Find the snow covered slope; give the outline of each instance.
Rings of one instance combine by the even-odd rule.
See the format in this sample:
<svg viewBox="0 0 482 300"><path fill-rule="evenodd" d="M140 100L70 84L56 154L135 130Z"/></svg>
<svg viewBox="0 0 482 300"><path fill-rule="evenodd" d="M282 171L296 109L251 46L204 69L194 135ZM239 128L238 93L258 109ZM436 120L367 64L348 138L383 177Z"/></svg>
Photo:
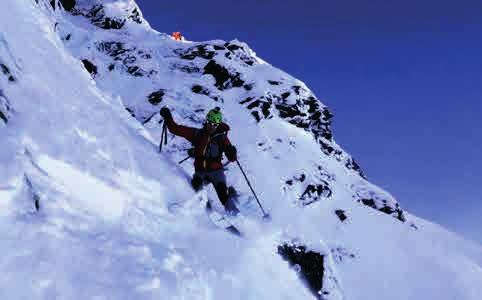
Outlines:
<svg viewBox="0 0 482 300"><path fill-rule="evenodd" d="M325 299L479 299L482 294L482 249L435 225L404 212L391 195L367 181L355 161L334 142L330 127L331 114L303 83L263 61L245 44L238 41L176 42L150 28L134 1L66 0L3 0L0 12L0 132L2 139L0 150L0 273L0 298L5 299L307 299L317 297ZM190 163L178 164L189 145L169 135L168 153L158 154L157 149L162 123L157 111L166 104L173 109L175 120L199 127L206 111L219 105L232 129L231 140L237 145L241 161L261 198L273 217L272 223L259 222L260 215L241 174L235 166L228 166L227 177L240 194L240 206L243 216L236 221L246 238L240 239L214 227L204 213L206 197L215 198L211 189L195 194L188 185L192 169Z"/></svg>

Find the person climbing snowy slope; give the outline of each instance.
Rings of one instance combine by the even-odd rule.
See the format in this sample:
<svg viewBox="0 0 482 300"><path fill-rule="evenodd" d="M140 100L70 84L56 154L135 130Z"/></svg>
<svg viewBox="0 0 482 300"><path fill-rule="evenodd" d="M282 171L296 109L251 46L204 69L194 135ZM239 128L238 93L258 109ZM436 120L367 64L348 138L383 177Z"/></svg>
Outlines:
<svg viewBox="0 0 482 300"><path fill-rule="evenodd" d="M227 135L230 128L227 124L222 121L222 114L219 107L214 108L207 113L203 128L197 128L180 125L175 122L168 107L163 107L160 112L169 131L175 135L182 137L188 140L194 146L189 153L195 158L194 165L195 171L191 183L194 190L199 191L205 184L213 184L219 199L227 211L232 214L237 214L238 211L233 201L233 192L228 192L222 159L224 153L230 162L235 162L237 159L237 151L236 147L232 145Z"/></svg>

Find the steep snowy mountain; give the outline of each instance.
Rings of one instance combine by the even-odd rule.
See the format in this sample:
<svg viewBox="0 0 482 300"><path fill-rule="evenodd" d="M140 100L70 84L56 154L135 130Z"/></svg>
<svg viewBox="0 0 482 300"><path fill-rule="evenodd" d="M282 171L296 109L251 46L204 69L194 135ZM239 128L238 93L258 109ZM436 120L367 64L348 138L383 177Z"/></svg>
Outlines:
<svg viewBox="0 0 482 300"><path fill-rule="evenodd" d="M259 58L249 46L239 41L179 42L150 28L136 3L130 0L3 0L0 15L0 133L3 140L0 149L0 242L2 253L0 260L0 297L5 299L311 299L479 299L482 294L482 248L424 220L419 219L402 210L393 197L367 180L358 164L334 141L330 126L332 114L303 83ZM216 228L203 211L207 199L217 199L211 188L196 194L189 184L193 168L189 160L180 166L177 162L186 156L187 142L169 134L165 153L158 153L162 124L159 109L166 105L172 109L175 121L200 128L207 110L219 105L231 129L229 138L238 147L239 159L272 218L270 223L261 222L258 207L236 164L227 166L228 179L238 192L241 216L233 220L245 236L241 239Z"/></svg>

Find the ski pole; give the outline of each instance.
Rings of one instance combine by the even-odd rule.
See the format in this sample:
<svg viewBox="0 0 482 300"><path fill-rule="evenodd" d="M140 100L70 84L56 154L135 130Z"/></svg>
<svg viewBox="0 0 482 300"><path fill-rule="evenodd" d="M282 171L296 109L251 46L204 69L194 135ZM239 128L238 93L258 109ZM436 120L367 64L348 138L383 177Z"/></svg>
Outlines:
<svg viewBox="0 0 482 300"><path fill-rule="evenodd" d="M195 148L189 148L191 149L187 149L188 155L187 157L180 161L179 160L179 164L181 164L187 160L192 157L195 157Z"/></svg>
<svg viewBox="0 0 482 300"><path fill-rule="evenodd" d="M253 194L263 214L263 218L265 219L269 219L270 218L269 214L266 213L261 204L252 186L247 177L247 176L238 160L236 160L237 164L241 171L244 176L245 179Z"/></svg>
<svg viewBox="0 0 482 300"><path fill-rule="evenodd" d="M163 152L162 151L163 141L166 146L167 144L167 126L165 122L165 120L163 126L163 127L161 135L161 139L159 147L159 152Z"/></svg>
<svg viewBox="0 0 482 300"><path fill-rule="evenodd" d="M192 156L187 156L187 157L180 161L179 160L179 164L181 164L190 158Z"/></svg>

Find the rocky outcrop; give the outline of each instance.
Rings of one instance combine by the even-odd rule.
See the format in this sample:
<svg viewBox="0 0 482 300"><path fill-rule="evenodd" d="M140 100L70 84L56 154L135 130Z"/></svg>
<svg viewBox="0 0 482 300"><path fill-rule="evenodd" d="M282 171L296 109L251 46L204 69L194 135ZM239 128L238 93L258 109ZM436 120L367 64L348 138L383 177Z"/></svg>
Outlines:
<svg viewBox="0 0 482 300"><path fill-rule="evenodd" d="M62 5L62 6L65 10L70 11L74 8L76 4L76 0L59 0Z"/></svg>
<svg viewBox="0 0 482 300"><path fill-rule="evenodd" d="M310 290L317 299L322 299L322 295L324 270L324 256L316 252L307 250L306 246L286 243L278 247L278 254L289 263L292 268L305 283Z"/></svg>
<svg viewBox="0 0 482 300"><path fill-rule="evenodd" d="M365 182L357 185L353 185L352 188L354 192L354 199L362 204L392 216L401 221L405 223L406 219L404 212L396 201L394 201L393 197L387 193L383 191L374 191L374 187L369 182Z"/></svg>
<svg viewBox="0 0 482 300"><path fill-rule="evenodd" d="M7 79L7 80L11 82L15 82L16 80L15 78L6 64L2 63L0 63L0 69L2 73Z"/></svg>
<svg viewBox="0 0 482 300"><path fill-rule="evenodd" d="M158 105L163 99L164 94L165 96L165 90L163 89L159 89L158 91L152 92L153 93L149 94L148 99L149 103L150 103L153 105Z"/></svg>
<svg viewBox="0 0 482 300"><path fill-rule="evenodd" d="M4 124L7 124L9 120L11 108L10 104L8 100L3 91L3 90L0 89L0 120L3 121Z"/></svg>
<svg viewBox="0 0 482 300"><path fill-rule="evenodd" d="M116 10L106 9L106 5L103 1L97 0L83 0L79 1L65 0L63 6L74 15L80 15L89 19L92 24L106 30L118 30L123 28L127 22L131 22L140 24L144 21L138 7L134 1L129 1L127 5L124 5L120 8Z"/></svg>
<svg viewBox="0 0 482 300"><path fill-rule="evenodd" d="M244 81L240 79L241 74L237 72L230 71L226 68L218 63L214 60L210 60L204 67L204 74L208 74L213 76L215 80L215 86L220 90L230 89L230 88L243 86Z"/></svg>
<svg viewBox="0 0 482 300"><path fill-rule="evenodd" d="M157 71L153 69L147 70L139 66L138 62L143 61L150 60L152 57L150 51L139 49L135 46L126 45L125 43L117 41L100 41L96 43L96 47L98 51L112 57L113 61L108 68L109 71L114 71L117 66L131 75L138 77L148 77L157 74Z"/></svg>
<svg viewBox="0 0 482 300"><path fill-rule="evenodd" d="M97 75L98 71L98 69L96 65L87 59L83 59L81 60L84 66L84 67L89 73L92 77L96 77L94 76Z"/></svg>

